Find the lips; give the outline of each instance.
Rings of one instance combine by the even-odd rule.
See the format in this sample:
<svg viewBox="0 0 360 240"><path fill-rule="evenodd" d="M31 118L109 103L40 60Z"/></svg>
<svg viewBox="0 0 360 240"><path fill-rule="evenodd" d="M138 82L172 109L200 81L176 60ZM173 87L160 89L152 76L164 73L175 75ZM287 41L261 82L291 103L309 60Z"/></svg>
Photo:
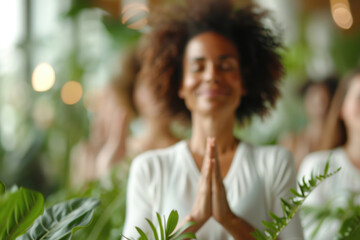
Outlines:
<svg viewBox="0 0 360 240"><path fill-rule="evenodd" d="M199 91L199 95L205 96L211 98L217 97L225 95L227 95L228 90L227 92L225 89L207 89Z"/></svg>

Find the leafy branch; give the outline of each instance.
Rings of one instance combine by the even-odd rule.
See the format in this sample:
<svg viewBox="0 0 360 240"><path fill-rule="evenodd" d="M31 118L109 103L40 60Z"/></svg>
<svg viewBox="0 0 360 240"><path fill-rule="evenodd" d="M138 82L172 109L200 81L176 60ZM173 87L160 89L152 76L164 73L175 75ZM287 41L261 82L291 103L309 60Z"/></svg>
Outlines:
<svg viewBox="0 0 360 240"><path fill-rule="evenodd" d="M302 183L298 182L299 192L292 188L291 187L290 191L293 195L286 200L281 197L281 203L283 215L281 218L272 212L269 213L273 221L272 222L262 221L262 224L265 226L264 233L257 229L254 230L256 231L250 234L258 240L275 240L279 234L288 224L302 205L304 201L309 195L322 181L339 172L341 168L339 168L333 172L329 173L329 160L325 166L323 174L315 175L312 172L310 179L306 182L304 176L302 179Z"/></svg>
<svg viewBox="0 0 360 240"><path fill-rule="evenodd" d="M164 215L164 220L163 222L159 213L156 213L159 227L159 233L156 229L154 223L150 220L146 218L146 220L150 226L151 229L155 240L175 240L192 239L196 239L196 237L194 233L189 233L191 232L184 233L184 231L194 224L193 222L189 222L184 225L179 230L175 231L179 218L178 212L176 210L172 210L170 214L169 215L168 220L167 222ZM140 236L139 236L138 240L147 240L149 239L143 230L138 227L135 228L138 232ZM126 239L130 240L132 239L126 238L128 237L122 236Z"/></svg>

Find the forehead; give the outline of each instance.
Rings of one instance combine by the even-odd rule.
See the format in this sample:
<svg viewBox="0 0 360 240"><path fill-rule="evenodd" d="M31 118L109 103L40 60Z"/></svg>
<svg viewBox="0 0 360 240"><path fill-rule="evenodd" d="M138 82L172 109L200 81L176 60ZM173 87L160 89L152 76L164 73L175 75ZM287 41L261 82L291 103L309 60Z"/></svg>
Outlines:
<svg viewBox="0 0 360 240"><path fill-rule="evenodd" d="M217 33L213 32L206 32L199 34L189 40L186 47L185 52L185 57L188 58L210 57L212 58L221 57L225 55L229 55L238 58L238 55L236 47L229 39Z"/></svg>

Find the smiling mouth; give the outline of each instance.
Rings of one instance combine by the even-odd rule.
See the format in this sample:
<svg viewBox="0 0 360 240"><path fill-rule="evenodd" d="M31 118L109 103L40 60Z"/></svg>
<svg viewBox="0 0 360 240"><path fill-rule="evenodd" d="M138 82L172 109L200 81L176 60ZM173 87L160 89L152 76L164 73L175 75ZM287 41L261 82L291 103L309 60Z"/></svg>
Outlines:
<svg viewBox="0 0 360 240"><path fill-rule="evenodd" d="M213 98L221 96L226 95L227 92L225 90L221 89L213 89L211 90L206 90L200 91L200 95L211 98Z"/></svg>

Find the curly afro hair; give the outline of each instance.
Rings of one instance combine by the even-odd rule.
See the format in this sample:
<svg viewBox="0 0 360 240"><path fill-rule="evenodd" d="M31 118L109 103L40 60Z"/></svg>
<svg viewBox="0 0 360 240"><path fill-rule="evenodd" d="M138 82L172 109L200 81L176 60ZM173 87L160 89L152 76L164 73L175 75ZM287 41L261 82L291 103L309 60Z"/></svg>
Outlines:
<svg viewBox="0 0 360 240"><path fill-rule="evenodd" d="M283 68L280 55L276 52L281 46L279 38L273 34L271 30L264 26L263 22L268 16L267 12L254 5L241 8L237 8L233 0L190 0L183 4L172 4L161 8L151 13L149 20L150 31L143 36L139 50L142 61L139 77L150 81L160 100L165 102L165 112L174 115L182 115L190 119L191 115L184 102L178 95L178 90L181 84L183 70L182 61L186 45L190 39L201 33L209 31L215 32L224 36L233 42L237 49L240 63L243 85L246 90L246 95L242 98L241 103L236 111L236 118L240 123L254 115L262 117L268 113L270 108L274 106L276 101L280 94L278 85L283 74Z"/></svg>

